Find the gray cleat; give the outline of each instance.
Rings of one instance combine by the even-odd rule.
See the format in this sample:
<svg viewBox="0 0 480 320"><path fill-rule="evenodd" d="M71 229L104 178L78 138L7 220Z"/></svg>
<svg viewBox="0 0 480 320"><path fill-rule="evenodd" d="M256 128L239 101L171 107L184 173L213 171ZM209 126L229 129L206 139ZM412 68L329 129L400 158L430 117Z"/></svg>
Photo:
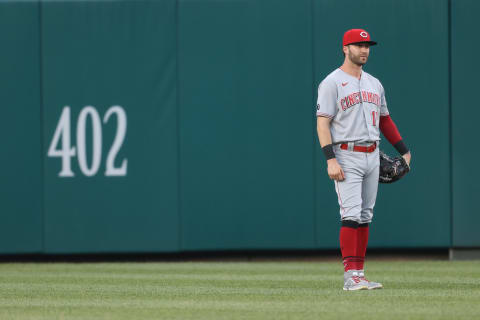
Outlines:
<svg viewBox="0 0 480 320"><path fill-rule="evenodd" d="M368 289L368 282L364 281L365 280L360 279L358 271L350 270L344 273L344 285L343 290L347 291L362 290Z"/></svg>
<svg viewBox="0 0 480 320"><path fill-rule="evenodd" d="M368 290L378 289L382 289L383 287L384 286L380 283L375 282L367 280L365 277L363 269L358 271L359 276L359 280L360 279L367 283L368 287Z"/></svg>

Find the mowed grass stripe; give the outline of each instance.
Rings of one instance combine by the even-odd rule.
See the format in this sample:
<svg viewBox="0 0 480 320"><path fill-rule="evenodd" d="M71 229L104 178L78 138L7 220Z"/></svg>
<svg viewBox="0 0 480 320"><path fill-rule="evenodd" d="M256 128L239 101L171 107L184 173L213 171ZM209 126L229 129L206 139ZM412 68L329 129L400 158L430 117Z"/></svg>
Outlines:
<svg viewBox="0 0 480 320"><path fill-rule="evenodd" d="M356 301L337 303L338 310L333 310L330 305L333 301L312 300L286 301L212 301L184 300L178 301L150 300L139 300L112 301L108 300L87 302L78 300L54 301L36 300L23 302L28 308L37 308L37 310L56 309L66 311L76 310L91 316L93 310L102 311L107 315L111 312L120 315L122 311L131 314L133 319L137 319L137 315L149 310L151 315L168 314L176 315L189 314L201 317L197 312L228 311L229 319L251 312L256 312L259 318L274 319L280 315L290 314L290 318L303 319L302 315L312 319L322 314L329 314L334 318L340 315L350 316L353 307L359 315L365 312L369 313L371 319L384 317L401 319L419 316L449 316L453 318L474 317L479 314L469 306L472 301L432 301L428 303L416 302L411 303L408 308L397 308L390 306L383 301L378 301L366 307L363 303ZM6 309L16 312L17 303L1 303L2 311Z"/></svg>
<svg viewBox="0 0 480 320"><path fill-rule="evenodd" d="M77 264L0 264L0 319L222 319L292 319L349 318L353 309L357 319L419 319L427 318L448 319L471 319L480 317L478 302L480 298L480 262L419 261L410 262L371 261L368 265L372 279L384 282L386 289L373 291L342 292L342 269L338 262L296 262L240 263L119 263Z"/></svg>
<svg viewBox="0 0 480 320"><path fill-rule="evenodd" d="M13 273L4 272L0 276L0 281L4 282L8 280L15 279L14 283L28 282L29 283L42 283L49 282L53 279L60 283L64 282L93 280L100 280L108 283L113 281L118 282L130 282L135 280L141 282L158 282L159 284L171 282L219 282L273 282L277 283L284 282L305 282L342 281L342 278L337 274L301 275L273 275L265 274L261 275L227 274L212 275L180 274L153 274L149 275L127 274L97 273L83 273L77 272L56 274L52 273L39 272L35 274ZM452 283L470 285L468 284L476 285L480 284L480 278L473 273L464 275L461 279L457 275L437 273L426 277L423 273L419 276L412 272L408 275L403 276L399 275L392 279L389 275L384 272L377 272L376 280L387 280L390 278L394 282L400 277L402 283L414 282L415 283Z"/></svg>
<svg viewBox="0 0 480 320"><path fill-rule="evenodd" d="M132 299L147 299L153 297L158 297L164 299L194 298L199 299L208 299L215 297L221 300L240 299L249 299L253 296L258 299L266 298L269 302L272 298L279 299L285 297L291 300L302 300L316 297L329 300L344 296L344 293L339 293L338 289L328 289L322 288L318 289L290 288L273 289L269 288L236 288L214 287L180 287L166 286L162 287L150 286L89 286L71 285L29 286L2 285L1 289L7 292L15 290L15 294L7 293L2 296L0 303L17 299L19 294L29 301L40 296L45 300L52 299L58 299L59 295L63 299L88 299L105 296L116 298L128 297ZM409 291L405 289L392 289L388 292L370 291L361 294L372 294L381 295L381 299L389 299L393 297L409 299L414 296L422 297L427 295L428 297L460 301L465 299L480 298L480 293L469 294L464 290L450 291L455 293L455 298L444 292L436 289L424 289L416 293L406 295Z"/></svg>
<svg viewBox="0 0 480 320"><path fill-rule="evenodd" d="M234 273L208 274L196 274L194 270L189 273L169 273L165 274L160 271L156 273L146 274L125 273L79 272L60 273L44 272L38 272L33 275L27 275L21 272L2 272L0 279L5 277L12 278L26 278L29 276L33 277L54 278L60 277L67 278L115 279L158 280L168 279L187 280L219 280L217 281L228 280L255 281L259 280L270 281L318 281L330 277L338 279L338 275L335 276L331 274L285 274L238 274Z"/></svg>
<svg viewBox="0 0 480 320"><path fill-rule="evenodd" d="M62 307L94 307L121 308L181 308L191 307L197 309L254 309L270 311L281 310L297 312L309 308L313 308L319 311L329 307L330 304L336 302L338 306L345 307L352 305L356 305L361 302L358 298L347 301L336 301L338 298L335 294L334 297L322 299L313 298L291 299L287 300L276 297L272 299L258 300L252 301L246 296L239 295L236 299L230 296L230 299L208 300L196 299L181 297L181 299L169 300L159 298L136 297L129 299L114 299L108 298L91 300L63 298L60 300L54 297L22 299L2 299L0 306L5 307L23 305L27 306ZM437 307L441 309L447 306L456 308L469 307L470 299L455 299L451 300L447 297L439 298L436 296L437 299L428 303L429 307ZM410 301L407 311L423 309L426 305L424 301ZM379 299L371 304L370 307L381 308L385 308L384 304L388 299ZM377 298L382 295L377 291L367 293L373 295ZM431 313L435 313L435 310L425 310L425 312ZM424 294L430 294L427 290Z"/></svg>
<svg viewBox="0 0 480 320"><path fill-rule="evenodd" d="M193 270L197 274L220 274L224 273L253 274L292 274L292 271L296 273L317 274L324 272L337 271L342 268L341 260L337 262L255 262L245 263L217 262L211 263L207 262L191 263L193 262L175 263L92 263L22 263L18 264L6 263L0 264L0 272L22 273L33 269L37 272L56 273L64 271L71 273L77 271L84 273L93 273L97 272L106 273L137 274L154 274L163 273L190 274ZM394 272L405 271L420 273L430 270L443 273L456 272L460 269L464 272L474 272L477 276L480 272L480 261L367 261L366 265L369 270Z"/></svg>
<svg viewBox="0 0 480 320"><path fill-rule="evenodd" d="M292 274L292 270L296 273L317 274L324 272L337 271L343 267L339 258L339 262L256 262L246 263L218 262L212 263L206 262L192 263L194 262L174 263L170 262L164 263L26 263L16 264L8 263L0 264L0 272L22 273L33 269L37 272L57 273L64 271L71 273L77 271L84 273L99 272L104 273L141 274L173 273L180 274L184 273L189 274L193 271L197 274L218 274L234 272L240 274ZM479 275L480 261L367 261L366 265L370 271L400 272L408 270L409 272L420 273L433 269L438 273L457 272L459 268L464 272L472 272Z"/></svg>

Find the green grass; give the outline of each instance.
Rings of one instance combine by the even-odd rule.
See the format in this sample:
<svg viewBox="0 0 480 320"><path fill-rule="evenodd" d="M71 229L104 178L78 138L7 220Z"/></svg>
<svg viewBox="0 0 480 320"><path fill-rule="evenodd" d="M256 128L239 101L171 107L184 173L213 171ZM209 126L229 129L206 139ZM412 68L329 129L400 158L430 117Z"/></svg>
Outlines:
<svg viewBox="0 0 480 320"><path fill-rule="evenodd" d="M385 289L368 291L346 292L342 291L343 271L340 262L312 262L190 263L94 263L72 264L59 263L51 264L0 264L0 319L209 319L339 319L480 319L480 262L418 261L369 261L367 267L367 278L384 283Z"/></svg>

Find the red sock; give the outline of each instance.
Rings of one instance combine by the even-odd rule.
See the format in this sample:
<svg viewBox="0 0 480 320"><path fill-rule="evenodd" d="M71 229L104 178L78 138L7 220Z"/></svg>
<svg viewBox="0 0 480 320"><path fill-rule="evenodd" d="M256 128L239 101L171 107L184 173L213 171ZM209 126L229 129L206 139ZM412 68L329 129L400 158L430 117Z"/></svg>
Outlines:
<svg viewBox="0 0 480 320"><path fill-rule="evenodd" d="M357 249L356 254L358 261L357 259L357 264L355 269L359 270L363 270L364 268L364 264L369 235L369 224L367 223L365 224L360 224L358 229L357 230Z"/></svg>
<svg viewBox="0 0 480 320"><path fill-rule="evenodd" d="M343 260L344 268L345 272L352 269L356 269L356 263L357 259L356 255L357 245L357 228L348 226L342 226L340 230L340 246Z"/></svg>

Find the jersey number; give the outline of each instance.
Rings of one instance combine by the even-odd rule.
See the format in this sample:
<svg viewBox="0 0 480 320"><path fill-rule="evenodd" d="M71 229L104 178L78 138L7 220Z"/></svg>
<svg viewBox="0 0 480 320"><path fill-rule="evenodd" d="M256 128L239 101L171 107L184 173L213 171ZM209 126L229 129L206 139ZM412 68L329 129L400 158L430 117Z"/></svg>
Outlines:
<svg viewBox="0 0 480 320"><path fill-rule="evenodd" d="M378 114L378 112L376 111L372 111L372 118L373 126L376 126L376 117Z"/></svg>

